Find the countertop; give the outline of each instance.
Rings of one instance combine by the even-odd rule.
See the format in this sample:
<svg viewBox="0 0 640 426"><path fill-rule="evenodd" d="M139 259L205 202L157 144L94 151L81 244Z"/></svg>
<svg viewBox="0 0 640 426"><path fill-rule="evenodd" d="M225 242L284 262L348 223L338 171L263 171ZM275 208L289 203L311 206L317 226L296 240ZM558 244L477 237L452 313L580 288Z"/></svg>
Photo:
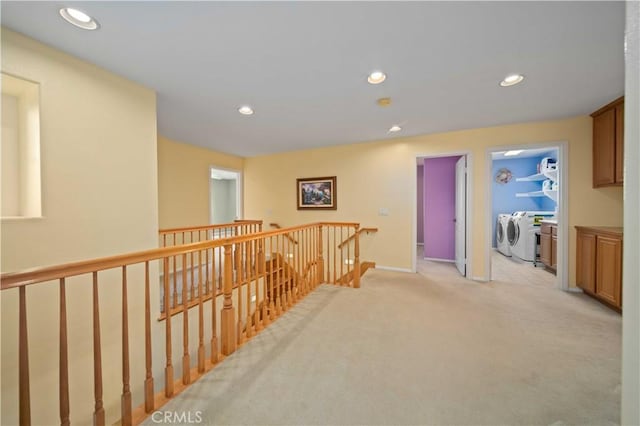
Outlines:
<svg viewBox="0 0 640 426"><path fill-rule="evenodd" d="M588 232L592 232L599 233L608 234L617 236L622 237L623 233L623 228L621 227L594 226L575 226L576 229Z"/></svg>

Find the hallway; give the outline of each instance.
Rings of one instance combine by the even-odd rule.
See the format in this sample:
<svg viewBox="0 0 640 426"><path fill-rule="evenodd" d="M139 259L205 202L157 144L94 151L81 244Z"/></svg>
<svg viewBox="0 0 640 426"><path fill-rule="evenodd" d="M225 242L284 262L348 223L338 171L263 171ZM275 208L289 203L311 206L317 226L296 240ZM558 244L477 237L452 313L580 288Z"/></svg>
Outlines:
<svg viewBox="0 0 640 426"><path fill-rule="evenodd" d="M534 424L619 424L620 400L620 316L585 296L552 289L497 281L480 285L456 276L454 265L442 264L427 269L427 275L371 270L363 277L361 290L323 285L160 411L198 415L204 424ZM155 425L150 417L144 424Z"/></svg>

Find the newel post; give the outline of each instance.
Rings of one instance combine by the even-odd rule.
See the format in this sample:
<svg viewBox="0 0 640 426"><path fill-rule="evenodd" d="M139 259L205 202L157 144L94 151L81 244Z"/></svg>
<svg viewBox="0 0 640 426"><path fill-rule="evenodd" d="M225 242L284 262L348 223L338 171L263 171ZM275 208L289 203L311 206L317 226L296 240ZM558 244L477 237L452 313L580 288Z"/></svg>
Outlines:
<svg viewBox="0 0 640 426"><path fill-rule="evenodd" d="M224 297L223 308L221 314L221 350L224 355L228 355L236 351L237 343L235 329L235 312L232 303L233 273L232 247L230 243L224 246L224 272L223 293Z"/></svg>
<svg viewBox="0 0 640 426"><path fill-rule="evenodd" d="M317 279L318 283L324 283L324 260L323 255L322 232L322 225L319 225L318 229L317 248L318 252L317 267Z"/></svg>
<svg viewBox="0 0 640 426"><path fill-rule="evenodd" d="M354 278L353 282L354 288L360 288L360 255L359 250L360 252L359 241L359 225L355 225L354 244Z"/></svg>

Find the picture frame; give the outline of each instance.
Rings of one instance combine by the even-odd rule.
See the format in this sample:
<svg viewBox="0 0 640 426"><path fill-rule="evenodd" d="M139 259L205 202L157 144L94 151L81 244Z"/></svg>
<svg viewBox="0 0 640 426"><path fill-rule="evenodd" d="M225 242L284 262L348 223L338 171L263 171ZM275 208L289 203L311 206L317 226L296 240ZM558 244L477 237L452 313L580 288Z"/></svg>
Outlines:
<svg viewBox="0 0 640 426"><path fill-rule="evenodd" d="M337 183L336 176L328 177L298 178L296 183L297 201L297 210L337 210Z"/></svg>

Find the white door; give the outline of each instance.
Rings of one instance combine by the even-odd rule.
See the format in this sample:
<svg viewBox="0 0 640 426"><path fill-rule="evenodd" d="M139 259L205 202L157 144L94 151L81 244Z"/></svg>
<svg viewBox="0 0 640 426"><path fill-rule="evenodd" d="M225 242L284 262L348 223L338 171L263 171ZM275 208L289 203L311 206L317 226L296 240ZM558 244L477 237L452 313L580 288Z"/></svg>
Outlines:
<svg viewBox="0 0 640 426"><path fill-rule="evenodd" d="M462 276L466 276L466 156L462 156L456 163L456 183L455 206L455 260L456 266Z"/></svg>

